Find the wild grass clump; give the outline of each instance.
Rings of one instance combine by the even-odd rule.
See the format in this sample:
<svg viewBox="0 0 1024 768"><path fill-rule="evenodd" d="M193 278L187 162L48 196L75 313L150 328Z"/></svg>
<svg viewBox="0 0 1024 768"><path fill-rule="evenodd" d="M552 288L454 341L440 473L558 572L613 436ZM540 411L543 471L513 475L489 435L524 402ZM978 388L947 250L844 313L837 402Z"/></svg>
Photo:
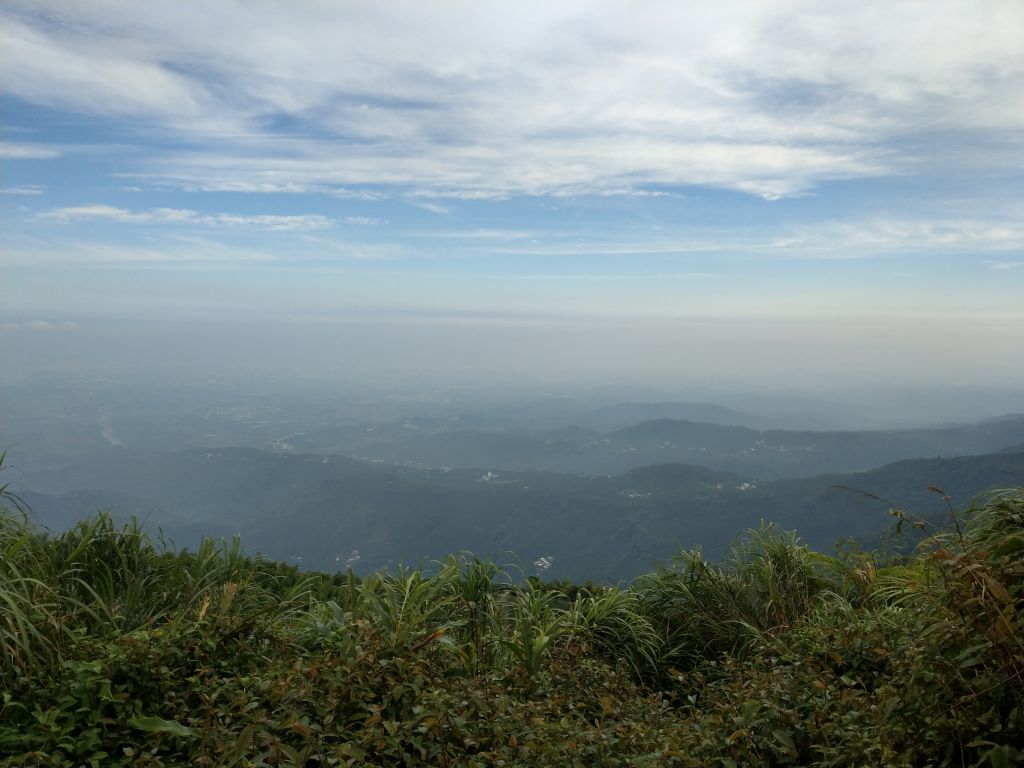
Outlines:
<svg viewBox="0 0 1024 768"><path fill-rule="evenodd" d="M817 600L837 587L835 573L836 561L809 550L793 533L782 531L771 525L745 533L731 548L724 562L716 564L706 561L699 550L685 551L675 558L672 566L639 577L632 587L641 612L652 624L661 642L659 667L663 669L690 669L722 654L742 657L753 642L767 634L778 634L797 624L814 606Z"/></svg>
<svg viewBox="0 0 1024 768"><path fill-rule="evenodd" d="M0 765L62 766L415 765L480 766L1005 765L1024 760L1024 488L991 493L930 537L915 556L896 565L881 566L870 553L849 552L833 558L813 552L794 535L768 525L745 533L720 563L691 550L627 587L546 585L467 554L449 557L428 570L405 568L365 576L310 574L245 554L237 541L205 541L193 552L175 550L134 521L120 523L102 512L59 536L38 530L9 497L0 519Z"/></svg>

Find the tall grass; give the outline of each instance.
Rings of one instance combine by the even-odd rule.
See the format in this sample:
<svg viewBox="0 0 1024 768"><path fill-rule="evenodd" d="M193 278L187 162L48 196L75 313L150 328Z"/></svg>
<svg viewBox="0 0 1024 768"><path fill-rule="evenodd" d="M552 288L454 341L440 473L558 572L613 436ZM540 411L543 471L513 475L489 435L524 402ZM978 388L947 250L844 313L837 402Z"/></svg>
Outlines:
<svg viewBox="0 0 1024 768"><path fill-rule="evenodd" d="M313 599L307 582L303 581L278 589L273 566L244 556L237 542L204 540L196 552L171 553L161 539L154 539L133 519L120 525L107 513L100 512L57 537L37 530L24 515L0 508L0 644L3 653L0 676L7 681L12 675L58 667L82 637L120 636L144 628L160 626L175 628L199 622L216 623L224 635L242 634L261 624L298 621Z"/></svg>
<svg viewBox="0 0 1024 768"><path fill-rule="evenodd" d="M644 613L645 606L639 593L634 590L623 590L613 586L589 595L578 595L571 609L573 629L582 641L590 644L601 656L614 661L622 660L638 679L646 679L656 674L662 659L664 640L659 634L651 617Z"/></svg>
<svg viewBox="0 0 1024 768"><path fill-rule="evenodd" d="M731 548L724 562L717 564L706 561L699 550L685 551L678 555L671 566L640 577L633 586L639 613L649 621L660 640L658 667L662 669L687 669L721 654L742 656L753 642L767 634L783 632L801 620L822 596L836 588L838 562L809 550L794 534L769 525L745 533Z"/></svg>
<svg viewBox="0 0 1024 768"><path fill-rule="evenodd" d="M40 546L41 534L33 530L24 519L6 511L0 511L0 625L0 677L5 683L15 671L29 672L60 658L69 638L68 609L78 610L80 606L73 606L50 585L45 577L52 573L51 564L44 548Z"/></svg>

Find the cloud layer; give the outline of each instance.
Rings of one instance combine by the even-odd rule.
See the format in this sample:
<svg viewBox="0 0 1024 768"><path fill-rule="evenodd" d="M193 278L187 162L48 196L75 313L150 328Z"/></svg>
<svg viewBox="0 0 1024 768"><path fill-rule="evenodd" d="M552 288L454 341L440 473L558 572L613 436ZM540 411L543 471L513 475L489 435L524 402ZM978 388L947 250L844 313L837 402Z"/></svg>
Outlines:
<svg viewBox="0 0 1024 768"><path fill-rule="evenodd" d="M511 325L530 327L515 366L530 369L530 345L547 346L552 361L599 360L611 376L633 358L647 372L710 346L704 321L732 324L729 359L751 380L761 381L762 361L865 362L861 376L885 378L890 366L871 362L879 346L890 345L890 360L921 360L910 344L927 340L926 378L949 376L939 349L985 375L1003 368L1024 323L1024 55L1024 3L1019 0L724 0L711 4L590 0L494 2L237 2L7 0L0 4L0 47L4 110L0 309L6 344L81 343L94 321L112 317L131 329L146 319L285 324L297 318L345 327L338 332L357 340L365 327L387 328L373 354L392 341L419 356L458 346L461 331ZM447 329L414 344L401 341L409 327ZM617 335L626 357L608 358L604 334ZM83 328L70 332L50 318L77 319ZM829 352L839 321L846 346ZM488 340L487 355L503 359L506 349ZM343 359L327 346L317 358Z"/></svg>
<svg viewBox="0 0 1024 768"><path fill-rule="evenodd" d="M65 224L90 220L132 224L164 224L232 227L290 232L328 229L334 226L334 221L327 217L313 214L295 215L242 215L227 213L207 213L186 209L158 208L140 211L135 211L103 204L91 204L51 209L37 214L35 220Z"/></svg>
<svg viewBox="0 0 1024 768"><path fill-rule="evenodd" d="M100 0L88 3L12 0L4 5L0 47L5 50L4 90L33 103L146 123L187 145L151 160L143 172L149 178L193 189L240 191L324 191L381 187L462 199L531 195L627 194L688 185L710 185L772 198L801 194L826 181L916 173L929 162L936 135L943 141L945 173L992 167L1024 132L1024 5L1014 0L838 3L731 0L714 4L581 2L311 3L299 13L288 5L220 2L191 5ZM14 156L43 157L47 149L13 144Z"/></svg>

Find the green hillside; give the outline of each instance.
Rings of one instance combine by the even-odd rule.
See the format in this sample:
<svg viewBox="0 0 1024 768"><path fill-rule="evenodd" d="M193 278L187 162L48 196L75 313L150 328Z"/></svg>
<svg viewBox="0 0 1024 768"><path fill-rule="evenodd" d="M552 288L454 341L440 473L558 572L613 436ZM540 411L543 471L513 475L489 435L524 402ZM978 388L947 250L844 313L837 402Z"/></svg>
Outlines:
<svg viewBox="0 0 1024 768"><path fill-rule="evenodd" d="M558 579L613 581L632 578L669 559L681 547L702 547L713 558L723 553L738 532L767 520L798 531L811 545L827 551L841 538L854 537L870 544L894 521L887 512L896 505L933 520L947 514L944 502L927 487L938 484L961 505L986 488L1024 483L1024 453L1005 453L950 459L922 459L900 462L865 473L769 482L694 466L676 464L646 467L611 477L496 470L421 470L316 454L281 454L237 448L173 452L153 459L131 457L119 471L91 478L100 489L114 489L107 502L99 491L59 495L25 494L42 523L58 530L100 508L112 509L122 518L139 513L181 545L192 545L205 535L230 537L239 532L252 550L308 568L330 571L352 565L360 574L401 562L416 563L466 549L504 562L515 561L527 572ZM542 557L547 566L541 570L532 565Z"/></svg>

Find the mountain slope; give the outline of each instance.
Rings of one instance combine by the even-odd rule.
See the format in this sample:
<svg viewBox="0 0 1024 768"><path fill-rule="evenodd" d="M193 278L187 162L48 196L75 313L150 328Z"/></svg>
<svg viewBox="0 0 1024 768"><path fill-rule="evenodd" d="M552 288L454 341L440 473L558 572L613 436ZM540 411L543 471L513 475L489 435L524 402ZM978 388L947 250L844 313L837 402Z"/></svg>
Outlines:
<svg viewBox="0 0 1024 768"><path fill-rule="evenodd" d="M985 454L1024 442L1024 418L1009 418L998 421L941 428L852 432L760 431L746 427L669 419L660 419L605 433L586 428L562 429L537 433L463 430L448 424L441 428L425 429L409 424L379 428L351 427L297 437L292 443L299 452L336 453L420 467L494 468L592 474L618 474L637 467L661 463L689 463L766 480L813 476L826 473L863 471L908 458Z"/></svg>
<svg viewBox="0 0 1024 768"><path fill-rule="evenodd" d="M547 576L615 580L632 576L671 556L681 547L702 546L715 557L737 532L766 520L799 530L814 546L826 548L842 537L872 538L892 522L887 513L889 504L906 507L930 519L942 520L946 512L944 501L926 487L940 484L960 506L986 488L1024 483L1024 453L1003 453L971 457L904 461L865 473L768 482L689 465L649 466L611 477L482 470L421 470L356 461L336 456L275 454L251 449L226 449L217 451L191 450L170 453L118 481L109 477L107 486L138 509L148 501L152 519L182 546L193 543L202 535L229 536L240 532L247 548L312 568L333 570L351 565L362 571L399 562L414 563L464 549L486 556L516 553L526 573L534 572L533 563L543 557L551 565L540 567ZM43 525L67 520L68 497L31 497ZM847 486L888 500L884 502L836 486ZM101 492L88 498L101 507Z"/></svg>

